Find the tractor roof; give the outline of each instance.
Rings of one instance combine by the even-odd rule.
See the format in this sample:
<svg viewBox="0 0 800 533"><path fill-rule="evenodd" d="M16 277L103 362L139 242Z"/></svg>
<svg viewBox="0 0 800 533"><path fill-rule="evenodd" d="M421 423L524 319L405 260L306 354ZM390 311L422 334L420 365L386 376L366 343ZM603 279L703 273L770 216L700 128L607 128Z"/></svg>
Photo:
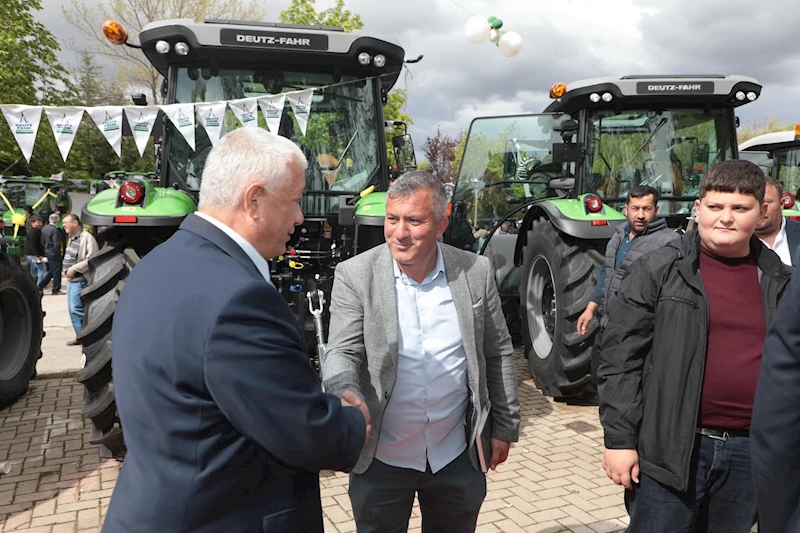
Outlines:
<svg viewBox="0 0 800 533"><path fill-rule="evenodd" d="M323 68L363 77L383 75L382 84L387 91L394 85L402 69L405 55L404 49L395 43L371 37L346 33L339 28L260 22L209 19L201 23L190 19L172 19L147 24L138 35L138 41L148 59L161 74L166 76L169 65L175 63L185 66L224 68L228 65L239 67L249 64L290 69ZM381 53L386 59L385 67L379 68L372 62L365 66L359 63L358 55L366 51L372 58ZM176 55L174 46L178 41L189 45L188 55L183 56ZM155 50L156 42L166 40L170 45L169 53L161 54Z"/></svg>
<svg viewBox="0 0 800 533"><path fill-rule="evenodd" d="M631 75L620 77L595 78L576 81L566 85L566 92L546 107L545 112L559 112L572 113L583 108L604 108L652 106L668 106L673 107L707 105L737 107L752 101L747 95L753 93L754 99L759 97L762 87L758 81L750 77L735 75Z"/></svg>
<svg viewBox="0 0 800 533"><path fill-rule="evenodd" d="M800 142L795 135L795 130L769 133L754 137L746 141L739 145L739 151L746 150L756 151L761 150L770 151L791 145L800 146Z"/></svg>

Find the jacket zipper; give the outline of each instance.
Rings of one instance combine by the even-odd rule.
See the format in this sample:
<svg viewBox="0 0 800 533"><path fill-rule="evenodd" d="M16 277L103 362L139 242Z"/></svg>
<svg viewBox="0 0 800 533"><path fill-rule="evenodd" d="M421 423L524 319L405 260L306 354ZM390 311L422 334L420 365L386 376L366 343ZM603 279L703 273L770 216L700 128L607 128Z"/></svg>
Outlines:
<svg viewBox="0 0 800 533"><path fill-rule="evenodd" d="M689 442L689 451L688 456L685 462L684 475L681 485L684 492L688 489L688 482L690 478L691 458L694 450L694 446L696 430L699 417L699 410L702 399L702 394L705 371L705 365L707 353L707 342L710 326L710 313L707 296L702 279L698 270L696 274L699 282L699 289L702 296L702 300L704 307L706 320L704 336L701 341L701 371L698 389L698 397L691 429L691 434Z"/></svg>

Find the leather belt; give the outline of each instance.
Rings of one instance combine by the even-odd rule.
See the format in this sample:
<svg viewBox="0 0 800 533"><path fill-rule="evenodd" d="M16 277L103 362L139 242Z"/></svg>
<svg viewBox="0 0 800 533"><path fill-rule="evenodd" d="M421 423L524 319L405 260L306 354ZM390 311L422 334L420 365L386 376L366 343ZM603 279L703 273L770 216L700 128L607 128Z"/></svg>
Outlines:
<svg viewBox="0 0 800 533"><path fill-rule="evenodd" d="M704 436L717 440L726 441L730 438L749 437L749 431L735 430L729 430L714 428L700 427L702 428L697 428L697 433Z"/></svg>

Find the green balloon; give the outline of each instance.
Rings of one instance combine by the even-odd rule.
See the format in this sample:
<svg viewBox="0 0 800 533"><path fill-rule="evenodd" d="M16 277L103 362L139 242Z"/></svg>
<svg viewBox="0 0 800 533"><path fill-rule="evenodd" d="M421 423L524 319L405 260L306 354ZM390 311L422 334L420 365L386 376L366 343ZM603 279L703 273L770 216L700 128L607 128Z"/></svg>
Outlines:
<svg viewBox="0 0 800 533"><path fill-rule="evenodd" d="M490 21L492 29L498 29L502 27L503 26L503 22L501 19L492 17L495 19L491 21Z"/></svg>
<svg viewBox="0 0 800 533"><path fill-rule="evenodd" d="M496 19L497 21L496 17L492 16L491 16L486 20L490 23L493 23Z"/></svg>

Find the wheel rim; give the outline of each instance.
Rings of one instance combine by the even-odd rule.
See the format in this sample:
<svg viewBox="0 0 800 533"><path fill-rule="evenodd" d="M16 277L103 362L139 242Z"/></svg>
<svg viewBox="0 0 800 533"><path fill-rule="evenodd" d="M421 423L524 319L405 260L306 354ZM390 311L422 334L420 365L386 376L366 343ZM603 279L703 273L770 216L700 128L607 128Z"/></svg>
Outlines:
<svg viewBox="0 0 800 533"><path fill-rule="evenodd" d="M557 313L557 303L555 293L555 285L549 263L543 256L536 256L529 272L527 295L528 309L528 327L534 353L541 359L547 358L552 350Z"/></svg>
<svg viewBox="0 0 800 533"><path fill-rule="evenodd" d="M32 333L31 324L31 312L25 303L25 299L21 292L15 287L9 287L0 292L0 377L8 379L17 374L26 360L26 356L30 348L30 341Z"/></svg>

